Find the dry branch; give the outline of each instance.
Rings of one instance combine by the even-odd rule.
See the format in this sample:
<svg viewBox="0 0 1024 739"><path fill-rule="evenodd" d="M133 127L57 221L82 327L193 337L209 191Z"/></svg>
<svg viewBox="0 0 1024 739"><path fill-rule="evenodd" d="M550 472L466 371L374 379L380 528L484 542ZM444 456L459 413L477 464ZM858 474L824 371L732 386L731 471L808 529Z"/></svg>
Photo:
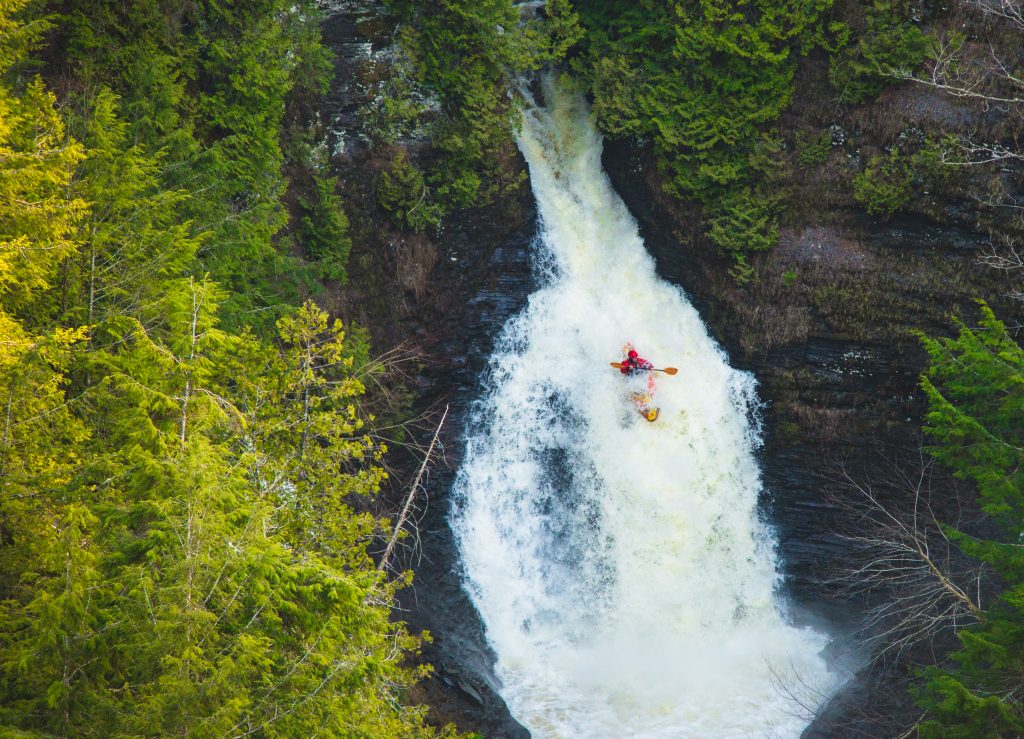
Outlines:
<svg viewBox="0 0 1024 739"><path fill-rule="evenodd" d="M967 558L950 538L949 530L932 509L932 462L921 451L912 468L894 466L885 480L861 482L842 469L837 482L853 494L835 501L855 520L855 530L841 535L860 555L858 563L839 576L849 596L882 593L882 601L867 612L864 624L864 642L877 648L876 658L899 653L915 644L933 641L940 633L982 620L983 612L980 603L984 570L981 565Z"/></svg>
<svg viewBox="0 0 1024 739"><path fill-rule="evenodd" d="M436 429L426 454L420 467L417 475L410 489L389 541L379 562L378 569L382 571L387 568L400 534L403 529L411 511L424 474L432 457L438 442L440 432L445 421L449 408L447 404Z"/></svg>

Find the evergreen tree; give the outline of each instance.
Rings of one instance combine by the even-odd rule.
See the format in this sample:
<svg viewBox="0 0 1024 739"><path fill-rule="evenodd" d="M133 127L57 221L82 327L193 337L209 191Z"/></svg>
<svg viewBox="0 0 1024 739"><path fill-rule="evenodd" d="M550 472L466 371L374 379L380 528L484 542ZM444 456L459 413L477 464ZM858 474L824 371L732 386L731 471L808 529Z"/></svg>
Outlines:
<svg viewBox="0 0 1024 739"><path fill-rule="evenodd" d="M160 169L166 158L164 152L149 153L143 145L130 143L129 124L118 115L119 102L115 94L104 86L83 105L87 112L83 120L74 121L82 128L79 138L86 148L86 156L73 181L73 190L92 207L84 223L79 260L66 264L60 314L64 320L95 324L114 314L142 316L156 304L164 283L185 273L191 268L202 239L183 216L189 197L184 190L167 189L160 182Z"/></svg>
<svg viewBox="0 0 1024 739"><path fill-rule="evenodd" d="M677 197L697 201L708 209L709 239L741 262L743 253L772 246L778 236L771 185L757 180L766 173L763 150L772 148L768 129L790 102L797 55L824 41L823 18L832 1L790 2L717 0L699 3L665 3L652 0L606 0L578 4L579 16L586 31L581 53L572 60L573 67L593 94L597 125L609 134L650 140L668 177L667 186Z"/></svg>
<svg viewBox="0 0 1024 739"><path fill-rule="evenodd" d="M0 298L8 309L24 313L29 310L31 302L53 284L58 264L77 250L76 227L87 206L82 200L68 197L68 184L76 166L83 157L82 146L66 136L64 123L55 109L55 98L38 78L29 83L23 93L16 95L0 84Z"/></svg>
<svg viewBox="0 0 1024 739"><path fill-rule="evenodd" d="M46 22L15 19L25 2L0 0L0 623L0 733L106 737L123 735L436 736L423 722L423 709L402 706L406 691L424 671L403 666L421 642L389 617L396 584L377 570L367 548L381 526L364 504L384 480L379 446L359 410L360 384L342 330L310 303L281 320L275 343L223 323L225 301L245 304L237 293L193 272L199 262L218 269L235 289L269 282L260 260L281 265L275 243L284 215L279 137L284 100L290 91L318 89L296 81L323 61L309 4L271 1L250 6L213 2L169 6L145 0L116 3L65 0L59 30L76 74L73 103L59 110L41 80L25 79L26 53ZM321 246L347 236L331 180L318 181L308 228ZM237 41L250 56L231 57Z"/></svg>
<svg viewBox="0 0 1024 739"><path fill-rule="evenodd" d="M365 388L352 374L353 357L347 353L341 321L329 322L327 314L310 301L295 313L277 322L283 346L264 377L263 396L271 401L263 406L266 412L253 419L254 443L276 460L275 478L286 482L274 494L287 514L292 545L343 561L356 552L364 558L355 564L368 565L364 550L376 523L369 515L356 516L345 502L356 496L375 496L385 475L378 463L385 450L368 435L355 405Z"/></svg>
<svg viewBox="0 0 1024 739"><path fill-rule="evenodd" d="M523 72L537 69L546 62L561 59L581 35L576 16L565 0L551 0L545 4L546 22L521 19L520 9L509 0L386 0L403 25L400 41L415 70L416 82L441 100L441 115L430 126L433 142L440 155L424 172L405 170L411 165L405 161L402 174L391 179L390 185L411 185L402 192L395 192L386 199L396 205L420 202L415 218L409 216L409 208L395 215L397 224L416 229L436 223L445 211L488 204L522 184L523 176L508 163L515 156L510 127L516 126L518 99L507 92ZM419 112L399 103L391 107L402 114L415 116ZM408 87L397 86L408 94Z"/></svg>
<svg viewBox="0 0 1024 739"><path fill-rule="evenodd" d="M979 539L951 529L950 534L966 553L988 564L1002 579L1004 586L997 600L988 607L980 624L959 633L961 648L952 655L952 666L929 668L917 698L930 717L920 727L922 737L1010 737L1024 733L1024 714L1018 697L1024 685L1024 554L1019 546L1024 530L1024 413L1024 352L984 303L978 328L972 329L962 324L957 338L924 340L932 362L922 383L929 400L926 430L932 440L931 453L961 478L971 481L979 492L981 508L998 527L999 536Z"/></svg>
<svg viewBox="0 0 1024 739"><path fill-rule="evenodd" d="M87 335L84 329L38 324L41 297L53 285L60 263L75 254L78 223L86 211L84 202L69 195L69 183L83 149L67 136L52 95L37 78L20 91L0 83L0 425L0 624L0 726L20 715L36 716L39 725L66 735L78 709L75 687L85 681L87 665L103 658L95 650L100 622L90 617L89 601L102 585L98 577L92 535L96 521L85 504L66 493L89 432L71 410L66 393L74 351ZM26 3L0 1L0 80L21 62L46 22L23 24L14 16Z"/></svg>
<svg viewBox="0 0 1024 739"><path fill-rule="evenodd" d="M373 518L355 516L340 501L347 493L373 492L382 473L358 469L357 459L367 453L366 442L343 439L358 428L350 398L362 390L353 379L331 389L317 379L317 362L343 362L340 329L328 330L325 316L310 306L282 324L283 337L294 346L278 356L249 338L229 336L217 326L218 288L209 281L181 280L163 301L167 325L152 332L133 319L117 318L106 325L109 349L96 351L96 372L105 372L96 406L98 423L115 452L101 467L119 482L103 518L109 548L108 579L117 583L119 624L108 646L122 667L117 679L126 687L115 712L130 733L222 735L241 732L284 735L331 734L362 736L423 735L421 712L400 708L391 696L417 676L396 662L419 642L389 620L391 589L365 553ZM276 367L275 388L264 394L257 413L247 417L229 398L235 388L263 388ZM276 446L249 431L249 419L280 431ZM272 473L281 481L276 493L263 483ZM327 402L348 402L328 415ZM253 459L268 456L274 463L261 467ZM271 365L249 364L257 356Z"/></svg>

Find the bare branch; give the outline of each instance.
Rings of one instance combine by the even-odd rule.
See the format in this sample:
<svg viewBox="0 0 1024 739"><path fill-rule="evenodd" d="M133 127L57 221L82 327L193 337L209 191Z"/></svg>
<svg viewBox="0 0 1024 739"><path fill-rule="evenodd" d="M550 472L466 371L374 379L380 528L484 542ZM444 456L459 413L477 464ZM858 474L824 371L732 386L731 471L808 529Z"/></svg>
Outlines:
<svg viewBox="0 0 1024 739"><path fill-rule="evenodd" d="M843 468L836 482L850 494L838 497L835 502L848 513L855 526L854 531L840 535L860 554L856 563L839 576L847 594L853 596L882 594L880 602L869 609L864 620L864 643L876 647L875 659L892 654L897 656L904 650L921 642L930 643L940 634L982 620L984 616L979 598L985 571L982 565L967 558L947 535L948 529L931 508L933 462L921 451L911 468L894 465L880 485L855 479Z"/></svg>
<svg viewBox="0 0 1024 739"><path fill-rule="evenodd" d="M990 241L988 249L978 256L978 261L982 264L997 270L1008 272L1014 272L1021 271L1024 275L1024 251L1010 236L1003 236L1001 247ZM1014 300L1024 302L1024 287L1017 287L1010 290L1006 296Z"/></svg>
<svg viewBox="0 0 1024 739"><path fill-rule="evenodd" d="M1024 31L1024 4L1019 0L964 0L967 6L976 8L986 15L1003 18L1020 30Z"/></svg>
<svg viewBox="0 0 1024 739"><path fill-rule="evenodd" d="M423 476L433 455L434 450L438 442L440 432L450 407L446 406L441 419L434 433L432 440L414 481L410 489L403 507L395 526L391 537L385 549L378 566L379 570L384 571L388 565L399 536L404 527L411 510Z"/></svg>
<svg viewBox="0 0 1024 739"><path fill-rule="evenodd" d="M997 143L976 142L971 136L959 136L952 140L953 149L943 148L939 156L943 164L954 166L974 166L1007 161L1024 161L1024 154Z"/></svg>

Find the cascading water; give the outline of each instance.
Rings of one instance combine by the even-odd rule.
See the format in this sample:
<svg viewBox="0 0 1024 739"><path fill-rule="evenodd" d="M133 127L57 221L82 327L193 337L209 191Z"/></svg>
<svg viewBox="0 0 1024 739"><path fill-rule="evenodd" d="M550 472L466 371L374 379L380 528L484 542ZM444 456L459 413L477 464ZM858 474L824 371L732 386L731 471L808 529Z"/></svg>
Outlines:
<svg viewBox="0 0 1024 739"><path fill-rule="evenodd" d="M457 478L454 526L470 591L495 652L502 693L514 716L537 737L726 737L797 736L808 720L781 683L796 680L806 700L827 695L836 683L821 655L826 639L820 633L787 625L778 596L779 576L770 530L758 519L760 476L753 452L760 440L749 413L756 396L752 377L730 368L682 291L658 279L634 221L600 167L601 143L584 100L545 80L546 108L528 108L518 143L528 162L542 225L534 251L540 285L523 312L506 324L492 359L487 389L471 414L466 456ZM655 399L661 418L648 424L628 401L630 382L608 364L620 358L627 339L656 364L680 367L677 377L658 375Z"/></svg>

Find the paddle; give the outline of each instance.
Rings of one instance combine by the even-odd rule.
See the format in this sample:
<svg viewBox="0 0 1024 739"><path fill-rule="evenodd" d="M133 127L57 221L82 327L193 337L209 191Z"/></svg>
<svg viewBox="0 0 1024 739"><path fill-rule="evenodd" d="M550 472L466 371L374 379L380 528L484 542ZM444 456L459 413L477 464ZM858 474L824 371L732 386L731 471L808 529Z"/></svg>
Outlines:
<svg viewBox="0 0 1024 739"><path fill-rule="evenodd" d="M652 371L656 371L663 372L669 375L676 375L679 369L672 367L667 367L665 368L651 368ZM610 365L620 370L624 365L624 363L618 362L611 362Z"/></svg>

